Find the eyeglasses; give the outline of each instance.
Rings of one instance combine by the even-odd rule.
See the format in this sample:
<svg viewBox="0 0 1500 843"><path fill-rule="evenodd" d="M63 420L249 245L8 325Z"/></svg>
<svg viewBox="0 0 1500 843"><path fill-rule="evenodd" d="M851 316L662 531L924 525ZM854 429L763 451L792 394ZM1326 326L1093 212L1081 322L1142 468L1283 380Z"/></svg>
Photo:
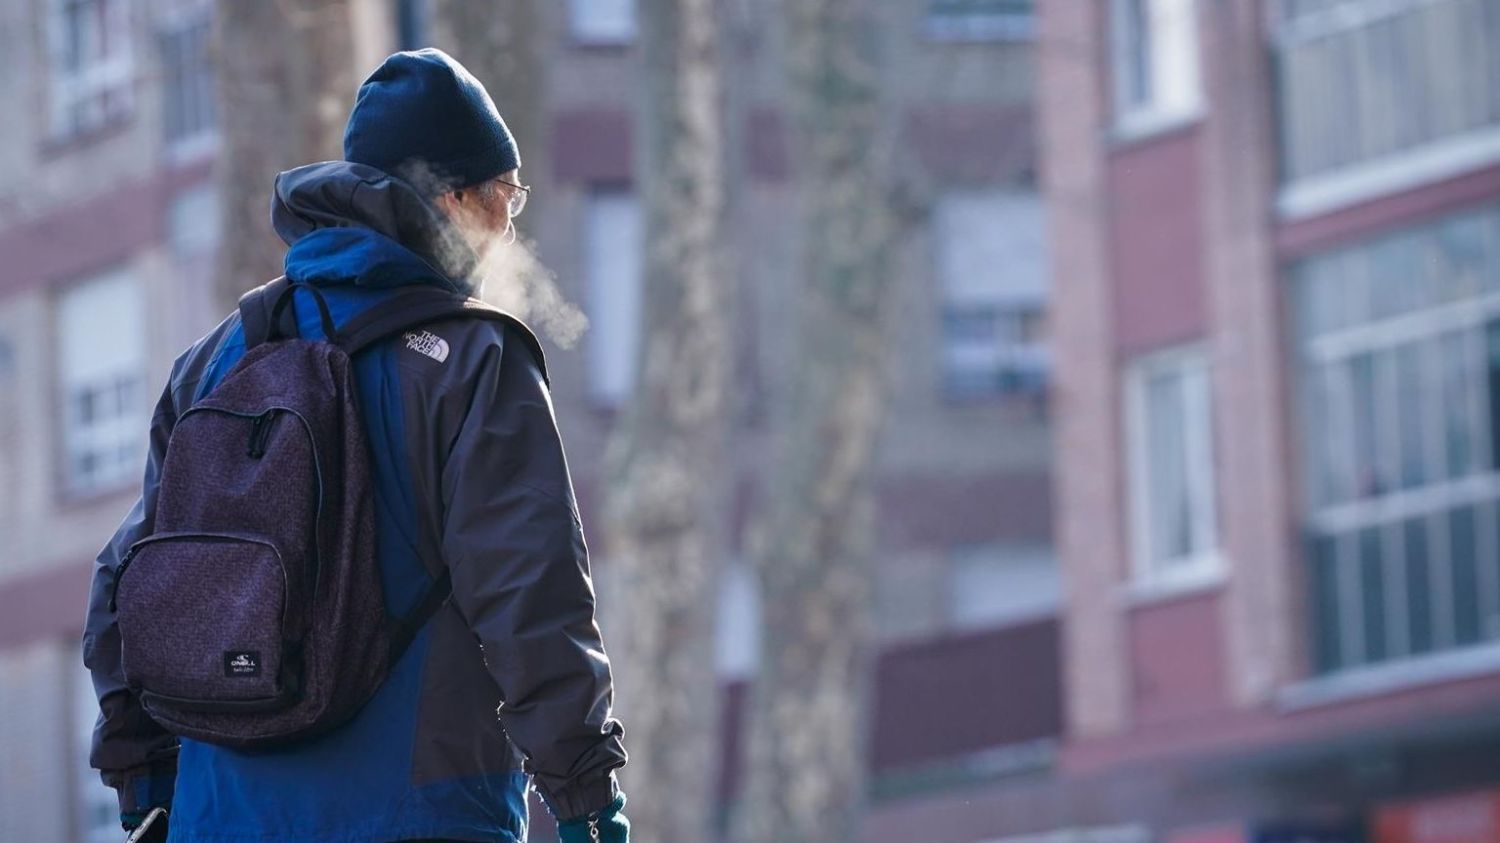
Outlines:
<svg viewBox="0 0 1500 843"><path fill-rule="evenodd" d="M531 190L530 186L508 181L496 179L498 183L518 190L508 192L507 199L507 204L509 216L514 217L519 216L525 207Z"/></svg>

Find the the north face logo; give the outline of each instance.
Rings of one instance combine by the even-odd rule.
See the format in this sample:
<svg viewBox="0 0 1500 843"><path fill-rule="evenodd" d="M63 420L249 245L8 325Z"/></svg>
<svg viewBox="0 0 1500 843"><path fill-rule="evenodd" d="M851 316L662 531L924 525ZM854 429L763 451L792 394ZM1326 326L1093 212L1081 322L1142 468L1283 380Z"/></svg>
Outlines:
<svg viewBox="0 0 1500 843"><path fill-rule="evenodd" d="M224 669L226 677L253 677L260 675L260 654L256 651L231 651L224 653Z"/></svg>
<svg viewBox="0 0 1500 843"><path fill-rule="evenodd" d="M426 330L409 332L403 335L408 349L421 353L439 362L445 361L449 353L449 345L445 340Z"/></svg>

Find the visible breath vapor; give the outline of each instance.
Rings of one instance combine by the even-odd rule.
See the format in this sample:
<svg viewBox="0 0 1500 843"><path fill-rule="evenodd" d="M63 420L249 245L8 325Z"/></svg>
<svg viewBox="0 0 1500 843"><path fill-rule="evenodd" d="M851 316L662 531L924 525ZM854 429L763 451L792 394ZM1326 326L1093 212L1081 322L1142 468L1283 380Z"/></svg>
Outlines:
<svg viewBox="0 0 1500 843"><path fill-rule="evenodd" d="M479 260L470 273L475 286L475 296L526 321L563 349L572 349L588 327L588 319L581 309L565 297L558 285L556 274L540 261L534 241L517 239L509 242L507 237L496 235L483 244L465 243L456 228L443 226L444 240L436 247L448 270L464 265L471 249ZM435 196L452 190L454 185L422 160L414 160L403 164L399 176L426 196Z"/></svg>
<svg viewBox="0 0 1500 843"><path fill-rule="evenodd" d="M481 259L474 272L477 289L475 295L486 302L509 312L533 325L562 348L573 348L588 327L588 319L581 309L564 295L558 285L556 273L545 266L537 256L534 242L519 240L508 243L498 238L496 242L481 250Z"/></svg>

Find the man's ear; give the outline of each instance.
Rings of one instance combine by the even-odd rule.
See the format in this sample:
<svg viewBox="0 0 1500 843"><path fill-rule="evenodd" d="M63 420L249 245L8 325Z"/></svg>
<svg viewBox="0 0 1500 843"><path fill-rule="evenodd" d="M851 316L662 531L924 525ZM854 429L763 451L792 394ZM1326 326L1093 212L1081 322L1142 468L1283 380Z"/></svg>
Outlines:
<svg viewBox="0 0 1500 843"><path fill-rule="evenodd" d="M450 217L454 216L461 208L462 204L461 190L456 190L439 194L433 199L434 204L442 211Z"/></svg>

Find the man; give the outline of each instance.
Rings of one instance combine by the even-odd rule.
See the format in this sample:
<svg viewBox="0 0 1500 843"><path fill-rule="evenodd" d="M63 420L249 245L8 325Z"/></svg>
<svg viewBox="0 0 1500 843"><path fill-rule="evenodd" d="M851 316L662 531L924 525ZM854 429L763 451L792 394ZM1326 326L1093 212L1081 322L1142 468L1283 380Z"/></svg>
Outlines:
<svg viewBox="0 0 1500 843"><path fill-rule="evenodd" d="M349 722L317 738L275 750L238 751L170 735L146 715L121 676L120 634L108 596L114 573L130 544L151 532L163 458L175 420L218 383L244 352L243 328L236 312L179 357L153 417L143 495L97 560L83 647L101 704L90 761L119 793L123 825L131 830L155 807L166 807L172 843L381 843L408 840L520 841L526 837L528 787L534 783L566 841L628 839L615 769L625 763L621 725L611 717L612 677L594 614L594 594L576 504L542 371L513 326L465 317L440 321L358 353L352 359L374 473L377 555L388 611L396 616L415 603L443 565L451 575L452 599L426 623L371 701ZM515 142L483 86L452 58L431 49L392 55L362 86L345 132L344 161L309 165L277 176L272 224L289 246L284 265L290 280L319 288L338 323L408 285L427 284L472 293L481 256L513 235L512 218L526 203ZM318 313L301 291L293 302L302 336L320 337ZM165 841L167 822L149 832Z"/></svg>

